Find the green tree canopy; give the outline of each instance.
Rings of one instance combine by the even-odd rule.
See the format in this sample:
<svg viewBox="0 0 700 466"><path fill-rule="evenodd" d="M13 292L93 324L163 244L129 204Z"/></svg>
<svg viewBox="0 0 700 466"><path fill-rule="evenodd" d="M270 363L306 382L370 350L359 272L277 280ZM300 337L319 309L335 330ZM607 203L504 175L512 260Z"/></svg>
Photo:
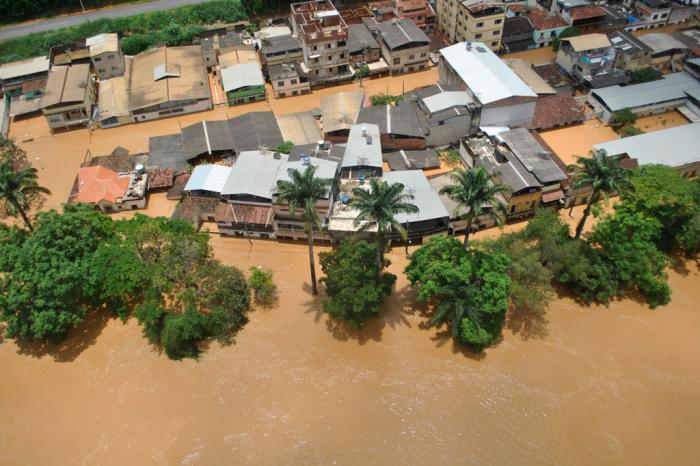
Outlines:
<svg viewBox="0 0 700 466"><path fill-rule="evenodd" d="M582 34L581 30L575 26L571 26L564 29L558 36L553 39L552 46L554 51L558 51L560 44L561 39L578 36Z"/></svg>
<svg viewBox="0 0 700 466"><path fill-rule="evenodd" d="M644 67L636 70L632 72L631 79L631 83L635 84L640 83L648 82L657 80L661 74L661 73L652 67Z"/></svg>
<svg viewBox="0 0 700 466"><path fill-rule="evenodd" d="M352 323L356 327L360 329L367 319L378 316L383 299L390 294L396 279L396 275L378 272L375 262L377 246L361 240L351 239L344 239L333 252L324 252L319 255L322 269L325 275L321 280L326 287L326 292L330 299L322 301L323 310L334 319Z"/></svg>
<svg viewBox="0 0 700 466"><path fill-rule="evenodd" d="M279 144L275 149L275 151L286 154L289 154L294 147L295 146L293 142L288 140Z"/></svg>
<svg viewBox="0 0 700 466"><path fill-rule="evenodd" d="M624 108L613 113L608 121L609 125L618 130L623 127L628 126L632 126L637 121L638 115L630 110L629 108Z"/></svg>

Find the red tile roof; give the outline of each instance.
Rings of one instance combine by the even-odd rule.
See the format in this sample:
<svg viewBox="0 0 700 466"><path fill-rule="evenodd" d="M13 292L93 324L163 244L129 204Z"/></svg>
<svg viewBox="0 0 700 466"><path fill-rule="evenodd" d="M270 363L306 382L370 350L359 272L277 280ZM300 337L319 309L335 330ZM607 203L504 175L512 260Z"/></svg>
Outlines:
<svg viewBox="0 0 700 466"><path fill-rule="evenodd" d="M125 176L121 177L115 172L101 166L94 166L92 167L81 167L78 172L77 183L77 192L71 200L74 202L97 203L103 200L115 204L118 198L123 197L127 190L129 183L129 177Z"/></svg>
<svg viewBox="0 0 700 466"><path fill-rule="evenodd" d="M578 108L578 104L575 98L568 94L554 94L546 96L540 96L536 104L533 125L534 129L546 129L584 121L584 115Z"/></svg>
<svg viewBox="0 0 700 466"><path fill-rule="evenodd" d="M515 13L527 12L528 10L528 6L523 4L515 4L511 5L507 5L507 9Z"/></svg>
<svg viewBox="0 0 700 466"><path fill-rule="evenodd" d="M568 23L560 16L555 15L547 16L543 11L538 9L535 9L529 13L528 17L532 23L536 30L543 30L560 28L568 26Z"/></svg>
<svg viewBox="0 0 700 466"><path fill-rule="evenodd" d="M264 225L266 226L270 224L272 220L272 207L244 205L225 203L221 203L216 207L215 216L217 222L244 224L244 223Z"/></svg>
<svg viewBox="0 0 700 466"><path fill-rule="evenodd" d="M600 7L596 5L587 5L572 9L569 13L569 15L574 21L579 20L605 16L607 12Z"/></svg>

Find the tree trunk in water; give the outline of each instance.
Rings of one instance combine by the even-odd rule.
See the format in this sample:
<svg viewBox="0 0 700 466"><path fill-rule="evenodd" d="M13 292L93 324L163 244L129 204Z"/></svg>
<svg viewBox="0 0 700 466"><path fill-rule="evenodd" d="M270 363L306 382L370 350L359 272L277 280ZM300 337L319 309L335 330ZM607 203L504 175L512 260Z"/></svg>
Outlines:
<svg viewBox="0 0 700 466"><path fill-rule="evenodd" d="M25 224L30 232L33 232L33 228L31 223L26 213L19 203L15 201L11 201L20 214Z"/></svg>
<svg viewBox="0 0 700 466"><path fill-rule="evenodd" d="M585 225L588 216L589 216L594 199L597 197L597 192L593 191L590 197L584 210L583 215L577 226L574 239L579 239L581 235Z"/></svg>
<svg viewBox="0 0 700 466"><path fill-rule="evenodd" d="M309 255L309 259L311 278L312 294L316 296L318 292L317 289L315 265L313 247L314 240L313 239L313 229L307 232Z"/></svg>
<svg viewBox="0 0 700 466"><path fill-rule="evenodd" d="M377 254L377 270L379 275L382 272L384 265L383 257L384 253L384 244L383 237L382 235L378 235Z"/></svg>

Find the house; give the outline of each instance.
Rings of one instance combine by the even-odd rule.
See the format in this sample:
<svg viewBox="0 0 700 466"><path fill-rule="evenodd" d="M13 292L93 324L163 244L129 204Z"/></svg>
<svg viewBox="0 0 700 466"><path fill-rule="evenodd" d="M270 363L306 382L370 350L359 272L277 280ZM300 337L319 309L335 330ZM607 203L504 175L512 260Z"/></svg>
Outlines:
<svg viewBox="0 0 700 466"><path fill-rule="evenodd" d="M343 158L345 150L345 144L334 144L330 142L319 139L318 142L300 145L295 145L290 152L288 160L291 162L300 160L306 156L314 157L315 158L334 161L339 165Z"/></svg>
<svg viewBox="0 0 700 466"><path fill-rule="evenodd" d="M604 9L597 5L593 4L588 0L556 0L553 4L552 13L561 15L569 26L575 27L585 34L593 33L599 31L606 19L607 13Z"/></svg>
<svg viewBox="0 0 700 466"><path fill-rule="evenodd" d="M299 112L282 115L276 115L277 122L281 131L284 141L290 141L295 145L317 144L319 140L323 139L316 120L311 112Z"/></svg>
<svg viewBox="0 0 700 466"><path fill-rule="evenodd" d="M269 67L285 63L293 63L303 61L303 51L301 43L298 38L288 35L275 37L265 38L261 40L261 45L260 54L262 63L269 71Z"/></svg>
<svg viewBox="0 0 700 466"><path fill-rule="evenodd" d="M262 150L245 151L240 153L221 191L221 197L232 205L221 212L217 212L217 223L220 233L228 235L243 235L264 238L271 238L275 236L273 225L274 213L272 203L278 172L288 159L288 155L261 149ZM221 217L218 214L229 214Z"/></svg>
<svg viewBox="0 0 700 466"><path fill-rule="evenodd" d="M689 50L690 56L700 56L700 28L695 27L687 29L677 30L671 35L687 46Z"/></svg>
<svg viewBox="0 0 700 466"><path fill-rule="evenodd" d="M384 152L383 157L391 171L404 170L422 170L439 168L441 166L439 157L436 151L430 148L421 150L402 150L391 152Z"/></svg>
<svg viewBox="0 0 700 466"><path fill-rule="evenodd" d="M456 85L464 89L474 104L471 126L488 126L531 127L537 96L509 67L486 46L480 43L458 43L440 50L439 73L439 83L444 86Z"/></svg>
<svg viewBox="0 0 700 466"><path fill-rule="evenodd" d="M423 236L446 230L448 227L450 215L441 201L437 191L428 181L424 173L420 170L402 170L383 173L383 180L391 184L400 182L404 187L404 193L408 194L413 197L410 202L418 207L418 213L400 213L395 216L396 221L404 227L408 235L410 241L420 241ZM399 240L401 236L396 232L392 232L392 239Z"/></svg>
<svg viewBox="0 0 700 466"><path fill-rule="evenodd" d="M409 104L403 102L396 105L377 106L365 107L361 109L357 119L357 124L361 124L368 123L379 127L381 146L384 149L423 149L426 145L426 141L424 133L417 115L413 107Z"/></svg>
<svg viewBox="0 0 700 466"><path fill-rule="evenodd" d="M677 66L687 58L689 50L687 46L672 35L661 33L650 33L639 37L639 41L651 48L651 59L650 64L659 70L669 67L675 71Z"/></svg>
<svg viewBox="0 0 700 466"><path fill-rule="evenodd" d="M310 92L310 84L308 79L300 73L300 67L298 63L282 63L268 66L268 72L274 95L278 98L306 94Z"/></svg>
<svg viewBox="0 0 700 466"><path fill-rule="evenodd" d="M130 111L129 100L129 85L132 57L125 57L125 73L121 76L101 80L98 87L98 108L97 119L101 128L109 128L131 123L133 122L133 117Z"/></svg>
<svg viewBox="0 0 700 466"><path fill-rule="evenodd" d="M528 18L523 16L516 16L509 18L505 18L504 22L502 40L502 52L508 53L526 50L533 47L533 37L534 27Z"/></svg>
<svg viewBox="0 0 700 466"><path fill-rule="evenodd" d="M560 93L556 94L539 96L535 109L532 127L533 129L542 130L582 123L585 119L584 112L580 109L580 105L574 96L568 93Z"/></svg>
<svg viewBox="0 0 700 466"><path fill-rule="evenodd" d="M547 15L543 10L535 8L528 13L528 18L533 26L533 48L551 47L552 42L562 31L568 27L568 23L561 16L555 15Z"/></svg>
<svg viewBox="0 0 700 466"><path fill-rule="evenodd" d="M148 176L140 170L127 174L121 174L99 165L79 168L74 188L69 199L69 203L86 203L93 204L103 212L114 212L118 211L145 208L147 200L145 196Z"/></svg>
<svg viewBox="0 0 700 466"><path fill-rule="evenodd" d="M330 0L313 0L309 1L291 4L291 21L293 28L293 32L301 41L303 56L302 71L307 75L312 86L350 79L351 73L349 68L350 60L348 48L348 27Z"/></svg>
<svg viewBox="0 0 700 466"><path fill-rule="evenodd" d="M202 121L188 126L181 129L181 133L183 152L187 161L193 161L203 157L227 158L232 157L235 153L235 143L227 120L221 121Z"/></svg>
<svg viewBox="0 0 700 466"><path fill-rule="evenodd" d="M336 142L345 142L348 137L350 129L356 122L361 108L365 98L364 92L360 91L354 91L350 92L342 92L321 98L321 118L324 137L327 141Z"/></svg>
<svg viewBox="0 0 700 466"><path fill-rule="evenodd" d="M433 31L436 21L436 15L431 3L427 0L393 0L394 12L397 17L401 19L407 19L413 22L422 30L428 33Z"/></svg>
<svg viewBox="0 0 700 466"><path fill-rule="evenodd" d="M294 213L291 212L289 204L278 197L276 189L278 181L290 181L290 171L295 170L303 173L310 165L315 168L314 177L325 180L335 180L338 173L338 161L314 157L310 155L306 155L295 160L288 159L280 168L276 176L273 200L274 217L273 226L276 238L293 240L306 239L305 222L302 208L298 207ZM334 195L337 187L332 183L323 196L315 201L315 206L320 218L322 225L327 226L334 201ZM330 241L331 237L328 230L314 232L314 239Z"/></svg>
<svg viewBox="0 0 700 466"><path fill-rule="evenodd" d="M437 3L437 13L438 25L443 35L451 42L477 41L494 51L500 51L503 26L506 14L505 9L502 4L477 0L454 0L452 1L441 1Z"/></svg>
<svg viewBox="0 0 700 466"><path fill-rule="evenodd" d="M406 19L395 19L379 24L378 28L382 55L388 65L391 74L396 74L422 70L428 68L428 57L430 41L426 34L411 21Z"/></svg>
<svg viewBox="0 0 700 466"><path fill-rule="evenodd" d="M433 85L416 89L406 94L403 101L399 102L400 106L408 105L412 106L419 120L419 126L423 130L426 146L440 146L456 142L463 136L471 133L474 128L472 124L472 113L476 111L476 102L458 85Z"/></svg>
<svg viewBox="0 0 700 466"><path fill-rule="evenodd" d="M219 198L226 182L231 172L231 167L223 165L209 164L195 166L183 190L191 196L202 197L210 197Z"/></svg>
<svg viewBox="0 0 700 466"><path fill-rule="evenodd" d="M221 69L221 79L222 87L226 96L228 105L235 105L265 100L266 96L265 80L258 64L250 63L232 65Z"/></svg>
<svg viewBox="0 0 700 466"><path fill-rule="evenodd" d="M700 123L694 123L652 132L593 145L595 151L604 150L610 157L628 157L637 161L638 165L661 164L669 166L675 169L685 177L700 176Z"/></svg>
<svg viewBox="0 0 700 466"><path fill-rule="evenodd" d="M107 79L124 75L126 67L125 62L125 58L119 45L118 35L115 33L104 33L88 38L85 42L89 52L89 56L96 74L100 80Z"/></svg>
<svg viewBox="0 0 700 466"><path fill-rule="evenodd" d="M694 5L692 1L687 1L683 3L676 1L671 1L671 12L670 12L667 24L670 25L678 24L690 21L698 10L697 5Z"/></svg>
<svg viewBox="0 0 700 466"><path fill-rule="evenodd" d="M163 46L140 53L133 58L131 69L130 88L130 110L136 122L144 121L212 109L212 103L208 77L201 53L201 46L167 47Z"/></svg>
<svg viewBox="0 0 700 466"><path fill-rule="evenodd" d="M379 127L373 124L356 124L351 127L341 165L341 177L347 179L363 179L369 177L378 177L382 175L383 163Z"/></svg>
<svg viewBox="0 0 700 466"><path fill-rule="evenodd" d="M0 95L12 96L30 94L40 96L43 92L44 87L47 81L50 63L47 57L36 57L30 59L13 62L0 65Z"/></svg>
<svg viewBox="0 0 700 466"><path fill-rule="evenodd" d="M588 87L596 88L629 82L629 77L622 71L615 69L617 50L611 43L605 34L589 34L562 39L557 53L556 62L560 67L576 80L585 83Z"/></svg>
<svg viewBox="0 0 700 466"><path fill-rule="evenodd" d="M233 138L236 153L240 153L244 151L253 151L261 149L274 149L284 141L278 124L274 114L270 111L263 111L261 112L251 112L229 119L229 129Z"/></svg>
<svg viewBox="0 0 700 466"><path fill-rule="evenodd" d="M350 56L350 63L353 68L357 68L364 64L378 61L381 57L381 48L374 36L365 23L362 22L358 24L350 24L348 27L349 40L348 41L348 48Z"/></svg>
<svg viewBox="0 0 700 466"><path fill-rule="evenodd" d="M666 75L660 80L625 86L614 86L592 90L588 97L588 102L595 108L600 110L603 121L608 122L614 113L619 110L628 109L640 116L662 113L674 110L689 103L698 104L697 99L700 94L700 81L686 71Z"/></svg>
<svg viewBox="0 0 700 466"><path fill-rule="evenodd" d="M41 109L46 118L51 132L59 128L63 129L88 124L92 115L92 109L95 102L95 87L94 80L90 73L90 67L87 63L68 66L54 66L49 73L47 84L41 102Z"/></svg>
<svg viewBox="0 0 700 466"><path fill-rule="evenodd" d="M603 10L605 11L606 15L599 28L599 32L608 34L609 33L623 31L627 26L631 15L632 17L632 12L623 5L600 5Z"/></svg>
<svg viewBox="0 0 700 466"><path fill-rule="evenodd" d="M608 34L609 41L616 50L616 59L614 65L617 69L629 71L633 71L650 66L652 49L629 32L623 32L621 31Z"/></svg>
<svg viewBox="0 0 700 466"><path fill-rule="evenodd" d="M638 18L643 21L646 27L649 28L661 27L667 24L671 11L671 2L666 0L635 0L634 5Z"/></svg>

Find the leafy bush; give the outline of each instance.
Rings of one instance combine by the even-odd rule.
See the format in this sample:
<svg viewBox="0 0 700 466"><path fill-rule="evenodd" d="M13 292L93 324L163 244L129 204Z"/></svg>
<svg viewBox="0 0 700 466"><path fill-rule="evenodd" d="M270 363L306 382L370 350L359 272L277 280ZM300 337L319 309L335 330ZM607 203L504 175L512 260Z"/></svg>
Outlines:
<svg viewBox="0 0 700 466"><path fill-rule="evenodd" d="M397 96L389 95L382 93L370 96L370 99L372 106L381 106L389 104L396 104L403 100L403 96L399 95Z"/></svg>
<svg viewBox="0 0 700 466"><path fill-rule="evenodd" d="M51 47L82 40L97 34L113 32L120 35L122 48L126 54L136 54L153 45L164 43L168 45L178 45L189 43L193 36L205 30L202 26L222 22L235 22L246 18L240 0L215 0L204 3L179 7L169 10L146 13L127 17L111 19L101 19L66 28L58 29L0 41L0 64L47 54Z"/></svg>
<svg viewBox="0 0 700 466"><path fill-rule="evenodd" d="M276 298L277 288L273 280L273 272L272 270L259 267L254 267L250 269L250 275L248 281L248 285L254 292L255 301L260 304L266 306L272 305Z"/></svg>
<svg viewBox="0 0 700 466"><path fill-rule="evenodd" d="M456 149L452 148L448 148L439 152L439 157L441 161L445 163L451 167L457 167L461 165L462 161L461 157L459 153Z"/></svg>
<svg viewBox="0 0 700 466"><path fill-rule="evenodd" d="M430 321L431 325L447 324L455 340L476 351L480 351L498 341L501 336L501 331L507 310L511 281L508 274L509 259L505 254L494 252L489 253L475 249L465 250L456 238L437 237L432 239L412 254L405 272L410 282L417 289L419 301L432 302L435 306L435 311Z"/></svg>
<svg viewBox="0 0 700 466"><path fill-rule="evenodd" d="M626 108L617 111L612 114L610 119L608 123L614 128L618 130L626 126L633 126L639 116L628 108Z"/></svg>
<svg viewBox="0 0 700 466"><path fill-rule="evenodd" d="M275 148L275 151L286 154L289 154L294 147L295 146L293 142L291 141L285 141L281 143Z"/></svg>
<svg viewBox="0 0 700 466"><path fill-rule="evenodd" d="M376 266L377 246L360 240L347 239L342 241L337 249L331 252L325 252L318 254L322 269L325 275L321 280L325 284L327 293L330 299L322 302L323 310L334 319L350 322L359 329L367 319L378 316L383 299L390 294L396 279L394 275L387 273L379 274Z"/></svg>
<svg viewBox="0 0 700 466"><path fill-rule="evenodd" d="M623 138L628 137L644 134L644 131L637 127L638 126L630 125L624 125L619 131L619 133Z"/></svg>
<svg viewBox="0 0 700 466"><path fill-rule="evenodd" d="M657 80L660 77L661 73L652 67L646 67L633 71L631 77L631 83L634 84L648 82Z"/></svg>

